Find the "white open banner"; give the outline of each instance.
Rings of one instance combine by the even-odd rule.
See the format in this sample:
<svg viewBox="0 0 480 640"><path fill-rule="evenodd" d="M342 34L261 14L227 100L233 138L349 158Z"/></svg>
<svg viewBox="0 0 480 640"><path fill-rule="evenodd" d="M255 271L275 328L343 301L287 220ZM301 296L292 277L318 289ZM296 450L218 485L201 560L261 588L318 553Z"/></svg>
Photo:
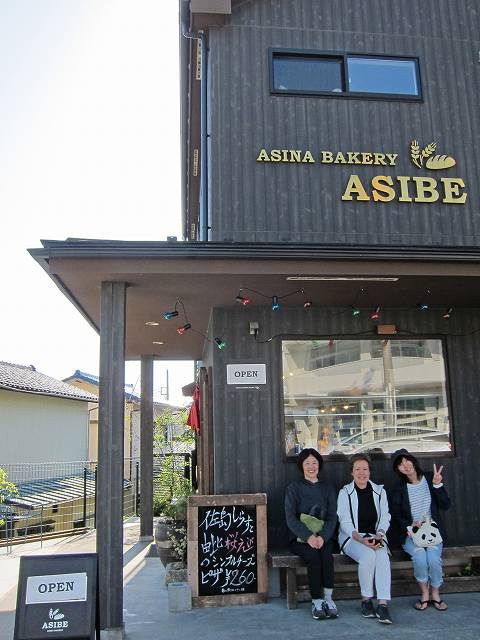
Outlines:
<svg viewBox="0 0 480 640"><path fill-rule="evenodd" d="M28 577L26 591L26 604L53 603L80 601L86 601L87 597L87 573L72 573L68 574L33 576Z"/></svg>

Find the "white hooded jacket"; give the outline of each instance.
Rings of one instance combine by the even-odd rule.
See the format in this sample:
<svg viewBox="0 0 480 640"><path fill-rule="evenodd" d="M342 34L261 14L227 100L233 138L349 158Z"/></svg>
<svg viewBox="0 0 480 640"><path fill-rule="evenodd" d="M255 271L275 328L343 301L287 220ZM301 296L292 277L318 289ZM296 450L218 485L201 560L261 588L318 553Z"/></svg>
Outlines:
<svg viewBox="0 0 480 640"><path fill-rule="evenodd" d="M389 528L391 519L386 492L383 485L377 485L369 480L372 490L373 499L377 513L377 520L374 532L358 532L358 498L354 482L344 486L339 492L337 504L337 513L339 520L339 543L341 551L352 536L353 531L360 533L376 533L380 530L386 533Z"/></svg>

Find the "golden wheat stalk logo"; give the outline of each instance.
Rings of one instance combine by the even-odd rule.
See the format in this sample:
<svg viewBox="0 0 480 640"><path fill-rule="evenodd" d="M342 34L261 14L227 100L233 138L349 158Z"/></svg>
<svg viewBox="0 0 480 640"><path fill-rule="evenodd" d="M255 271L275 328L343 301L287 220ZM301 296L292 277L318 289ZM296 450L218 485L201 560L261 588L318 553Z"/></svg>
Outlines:
<svg viewBox="0 0 480 640"><path fill-rule="evenodd" d="M422 169L425 160L425 167L432 170L437 170L446 169L454 166L457 163L453 157L446 155L438 155L432 156L437 147L437 142L432 142L422 149L421 149L418 140L413 140L410 145L410 152L412 163L417 167Z"/></svg>

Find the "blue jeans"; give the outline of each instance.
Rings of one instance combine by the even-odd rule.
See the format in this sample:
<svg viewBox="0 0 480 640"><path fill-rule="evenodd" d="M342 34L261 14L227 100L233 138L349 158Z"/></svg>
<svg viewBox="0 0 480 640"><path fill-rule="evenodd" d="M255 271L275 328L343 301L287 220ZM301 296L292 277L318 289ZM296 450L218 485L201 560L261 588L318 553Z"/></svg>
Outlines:
<svg viewBox="0 0 480 640"><path fill-rule="evenodd" d="M431 587L438 588L443 584L442 557L443 544L440 544L433 547L425 548L417 547L409 536L408 536L403 546L404 551L410 555L413 561L414 575L417 582L424 583L430 582Z"/></svg>

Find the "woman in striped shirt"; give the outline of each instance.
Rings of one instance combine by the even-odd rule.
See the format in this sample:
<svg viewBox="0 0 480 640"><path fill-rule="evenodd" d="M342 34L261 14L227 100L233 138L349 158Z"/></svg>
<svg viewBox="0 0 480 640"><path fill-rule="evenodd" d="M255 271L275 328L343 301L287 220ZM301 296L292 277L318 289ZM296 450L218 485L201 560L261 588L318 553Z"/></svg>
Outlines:
<svg viewBox="0 0 480 640"><path fill-rule="evenodd" d="M443 544L425 548L416 546L411 536L411 532L407 527L418 526L429 518L436 522L438 526L443 539L445 539L445 533L439 518L439 509L449 509L450 500L442 481L442 475L443 465L439 469L433 464L433 472L423 472L416 458L405 449L400 449L392 454L393 469L399 477L401 482L392 496L391 510L393 516L400 528L402 547L412 558L415 576L421 591L421 597L415 605L416 610L423 611L431 604L439 611L444 611L449 607L441 598L439 590L443 582L442 559Z"/></svg>

